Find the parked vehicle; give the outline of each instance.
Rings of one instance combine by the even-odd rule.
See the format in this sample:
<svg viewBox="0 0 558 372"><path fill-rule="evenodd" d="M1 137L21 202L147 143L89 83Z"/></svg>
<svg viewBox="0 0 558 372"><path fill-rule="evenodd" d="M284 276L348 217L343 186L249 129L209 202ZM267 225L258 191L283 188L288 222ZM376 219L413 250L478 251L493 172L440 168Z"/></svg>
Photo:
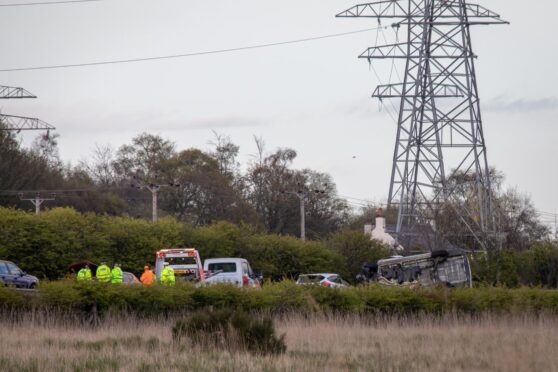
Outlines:
<svg viewBox="0 0 558 372"><path fill-rule="evenodd" d="M314 274L300 274L296 282L296 283L300 285L319 285L327 287L335 288L339 288L348 287L349 283L342 279L338 274L332 273L318 273Z"/></svg>
<svg viewBox="0 0 558 372"><path fill-rule="evenodd" d="M195 248L173 248L171 249L162 249L156 252L155 273L158 280L160 280L161 272L164 267L164 263L168 262L170 267L174 270L176 280L197 281L205 281L205 275L199 253Z"/></svg>
<svg viewBox="0 0 558 372"><path fill-rule="evenodd" d="M125 284L141 284L141 282L133 273L127 272L123 272L123 279L122 283Z"/></svg>
<svg viewBox="0 0 558 372"><path fill-rule="evenodd" d="M260 287L261 275L258 277L253 272L248 261L242 258L213 258L211 259L206 259L204 263L204 269L207 275L204 283L208 284L223 283L227 283L234 284L241 287Z"/></svg>
<svg viewBox="0 0 558 372"><path fill-rule="evenodd" d="M19 268L13 262L0 260L0 285L9 286L11 287L33 289L39 284L39 280L36 276L29 275L23 271Z"/></svg>
<svg viewBox="0 0 558 372"><path fill-rule="evenodd" d="M416 255L404 257L398 256L380 260L376 263L368 263L363 265L362 271L357 277L357 281L362 282L377 282L381 284L393 286L419 286L430 287L438 285L443 285L449 287L472 287L472 278L471 271L468 259L465 253L460 250L438 250L430 253Z"/></svg>

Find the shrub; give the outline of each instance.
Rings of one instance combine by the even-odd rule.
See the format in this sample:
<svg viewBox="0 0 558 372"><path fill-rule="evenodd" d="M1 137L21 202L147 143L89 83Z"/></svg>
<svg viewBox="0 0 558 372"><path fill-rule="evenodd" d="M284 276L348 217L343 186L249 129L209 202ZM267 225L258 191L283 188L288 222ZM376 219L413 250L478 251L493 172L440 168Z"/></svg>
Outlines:
<svg viewBox="0 0 558 372"><path fill-rule="evenodd" d="M272 319L268 316L255 316L242 311L218 310L217 311L199 312L195 313L188 319L177 321L172 331L173 339L177 342L182 342L185 338L194 344L208 349L219 348L230 350L245 350L258 354L280 354L286 352L286 346L284 340L284 335L277 336Z"/></svg>

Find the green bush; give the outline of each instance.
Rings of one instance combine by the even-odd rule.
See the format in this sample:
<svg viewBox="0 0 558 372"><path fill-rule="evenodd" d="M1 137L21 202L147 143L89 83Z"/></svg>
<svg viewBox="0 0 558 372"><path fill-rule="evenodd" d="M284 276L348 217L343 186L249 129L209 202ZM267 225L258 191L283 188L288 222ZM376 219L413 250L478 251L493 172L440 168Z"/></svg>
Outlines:
<svg viewBox="0 0 558 372"><path fill-rule="evenodd" d="M268 316L257 316L241 311L226 310L196 312L186 319L177 321L172 331L173 339L180 344L185 338L194 344L211 350L218 348L233 350L245 350L259 354L278 354L286 352L286 346L284 340L284 335L277 336L272 319Z"/></svg>
<svg viewBox="0 0 558 372"><path fill-rule="evenodd" d="M154 253L161 248L176 247L197 247L203 259L215 257L242 257L248 259L254 269L263 272L268 279L294 278L302 272L345 271L343 257L329 248L322 242L306 242L293 237L274 235L262 235L226 222L222 222L209 226L195 228L182 224L171 218L164 218L155 223L139 219L95 215L91 213L81 214L70 208L57 208L45 211L38 215L12 209L0 208L0 259L12 260L23 269L36 276L53 280L64 277L71 263L82 260L116 262L121 263L123 270L139 275L145 264L153 265L155 258Z"/></svg>
<svg viewBox="0 0 558 372"><path fill-rule="evenodd" d="M99 283L77 283L68 281L43 282L35 294L17 292L11 289L0 288L0 308L6 313L30 310L61 311L65 314L74 314L78 317L102 317L108 314L147 316L174 316L192 312L225 309L230 310L274 314L298 313L305 314L317 313L402 314L432 313L437 314L458 312L472 314L486 312L511 313L545 312L558 314L558 291L549 289L524 287L513 289L502 287L487 287L455 289L441 288L423 289L396 288L373 285L336 289L317 286L300 286L291 281L265 284L261 289L241 288L230 285L217 285L199 288L187 283L179 283L172 287L155 285L148 287L133 285L110 285Z"/></svg>

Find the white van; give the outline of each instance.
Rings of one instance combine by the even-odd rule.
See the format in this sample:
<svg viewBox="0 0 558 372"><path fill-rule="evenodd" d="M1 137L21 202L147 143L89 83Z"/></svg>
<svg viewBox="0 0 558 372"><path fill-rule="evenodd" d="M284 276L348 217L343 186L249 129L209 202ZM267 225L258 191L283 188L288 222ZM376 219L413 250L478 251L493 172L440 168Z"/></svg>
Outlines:
<svg viewBox="0 0 558 372"><path fill-rule="evenodd" d="M240 287L259 287L261 278L258 278L253 272L247 260L242 258L214 258L212 259L206 259L204 263L204 269L206 276L204 283L208 284L221 283L227 283L236 285Z"/></svg>

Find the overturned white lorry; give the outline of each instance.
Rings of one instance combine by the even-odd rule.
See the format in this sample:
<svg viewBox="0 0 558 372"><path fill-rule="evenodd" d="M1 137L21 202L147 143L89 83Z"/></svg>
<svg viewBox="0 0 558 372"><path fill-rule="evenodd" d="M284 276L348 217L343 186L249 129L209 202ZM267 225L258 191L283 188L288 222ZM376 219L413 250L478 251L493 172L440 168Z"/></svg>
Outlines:
<svg viewBox="0 0 558 372"><path fill-rule="evenodd" d="M395 256L377 261L377 262L364 264L361 272L357 277L357 281L362 283L371 282L377 282L384 285L410 287L418 286L429 287L437 286L458 287L472 287L472 279L471 270L468 258L464 252L460 250L438 250L432 252L404 257L402 256Z"/></svg>

